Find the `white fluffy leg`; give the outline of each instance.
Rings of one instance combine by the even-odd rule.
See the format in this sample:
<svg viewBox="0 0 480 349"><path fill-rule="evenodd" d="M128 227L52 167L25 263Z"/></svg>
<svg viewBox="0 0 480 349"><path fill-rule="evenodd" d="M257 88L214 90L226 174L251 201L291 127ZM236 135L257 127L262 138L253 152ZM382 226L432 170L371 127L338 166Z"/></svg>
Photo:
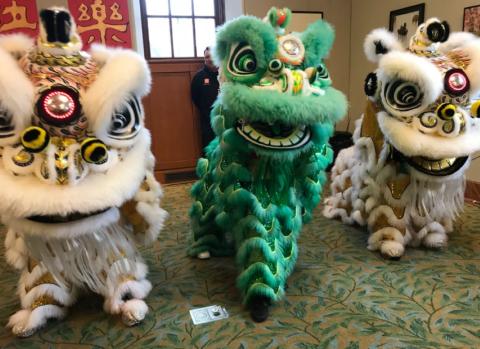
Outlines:
<svg viewBox="0 0 480 349"><path fill-rule="evenodd" d="M446 233L447 231L444 226L437 222L431 222L424 227L419 233L420 236L424 236L422 242L424 246L431 248L441 248L447 246L448 237Z"/></svg>
<svg viewBox="0 0 480 349"><path fill-rule="evenodd" d="M431 233L427 235L423 241L424 246L431 248L442 248L446 246L448 240L448 236L444 233L434 232L436 233Z"/></svg>
<svg viewBox="0 0 480 349"><path fill-rule="evenodd" d="M387 227L379 230L370 235L368 242L368 249L373 251L378 250L387 257L392 258L396 258L400 257L404 254L406 241L400 231L395 228L391 227Z"/></svg>
<svg viewBox="0 0 480 349"><path fill-rule="evenodd" d="M121 308L122 316L122 321L128 326L133 326L141 322L145 317L148 312L148 307L144 301L140 299L132 299L127 301L123 304Z"/></svg>
<svg viewBox="0 0 480 349"><path fill-rule="evenodd" d="M32 335L39 329L44 326L49 319L61 319L65 317L66 313L66 309L55 305L46 305L33 309L35 310L22 309L10 317L7 327L11 328L14 335L21 337L27 337Z"/></svg>
<svg viewBox="0 0 480 349"><path fill-rule="evenodd" d="M137 270L135 275L116 275L114 279L119 280L117 284L111 284L111 288L105 296L104 309L107 312L113 314L120 314L124 323L129 326L135 325L141 322L149 310L146 304L143 300L148 294L152 287L150 282L145 278L147 273L147 266L143 263L137 261Z"/></svg>

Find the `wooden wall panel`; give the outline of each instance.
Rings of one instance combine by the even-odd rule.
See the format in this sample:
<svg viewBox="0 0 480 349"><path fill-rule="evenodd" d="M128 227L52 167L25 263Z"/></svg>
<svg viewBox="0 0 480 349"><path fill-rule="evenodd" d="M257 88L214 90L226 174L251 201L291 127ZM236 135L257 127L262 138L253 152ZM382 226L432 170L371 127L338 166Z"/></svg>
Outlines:
<svg viewBox="0 0 480 349"><path fill-rule="evenodd" d="M197 161L201 153L197 110L191 101L190 90L191 81L196 71L202 66L198 63L149 63L152 71L152 89L150 94L144 101L146 117L146 125L152 133L152 150L156 158L156 176L165 183L165 175L179 173L194 170Z"/></svg>

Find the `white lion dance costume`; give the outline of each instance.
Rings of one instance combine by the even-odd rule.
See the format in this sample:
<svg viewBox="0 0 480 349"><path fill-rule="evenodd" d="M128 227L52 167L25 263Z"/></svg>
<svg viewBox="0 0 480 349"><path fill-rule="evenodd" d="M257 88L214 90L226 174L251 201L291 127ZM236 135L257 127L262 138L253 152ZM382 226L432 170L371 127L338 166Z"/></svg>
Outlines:
<svg viewBox="0 0 480 349"><path fill-rule="evenodd" d="M81 51L82 45L68 11L52 8L41 12L42 29L36 45L23 36L0 36L0 215L8 230L5 243L7 261L22 272L18 289L22 309L11 317L8 325L17 336L29 336L51 318L62 318L76 299L79 290L88 289L105 297L104 311L121 315L126 325L134 325L144 318L148 309L143 300L151 289L151 283L146 279L147 269L135 246L136 241L147 243L156 240L165 216L159 205L162 190L153 175L154 158L150 151L150 134L143 126L143 112L139 101L149 90L151 78L147 65L141 57L131 51L98 47L89 54Z"/></svg>
<svg viewBox="0 0 480 349"><path fill-rule="evenodd" d="M370 250L379 250L385 257L396 258L402 256L406 245L439 248L446 246L448 233L452 232L454 221L463 208L465 181L464 173L469 165L471 153L480 150L480 137L479 102L472 102L471 98L480 91L480 44L472 34L456 33L449 38L449 28L447 23L434 18L421 25L411 40L408 50L404 50L393 34L383 29L374 30L366 38L364 48L368 59L379 64L377 70L369 74L364 85L368 100L366 111L358 122L354 135L354 145L340 153L332 171L331 197L327 198L324 215L329 218L336 217L349 224L367 225L371 233L367 243Z"/></svg>

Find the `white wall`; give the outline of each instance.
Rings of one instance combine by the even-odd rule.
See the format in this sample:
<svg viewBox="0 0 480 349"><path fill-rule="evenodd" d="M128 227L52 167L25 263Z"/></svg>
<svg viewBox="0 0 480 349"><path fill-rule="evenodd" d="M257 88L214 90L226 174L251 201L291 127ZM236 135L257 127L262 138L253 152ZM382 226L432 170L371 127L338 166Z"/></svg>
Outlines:
<svg viewBox="0 0 480 349"><path fill-rule="evenodd" d="M242 0L225 0L225 16L227 21L242 15L244 12L244 1Z"/></svg>

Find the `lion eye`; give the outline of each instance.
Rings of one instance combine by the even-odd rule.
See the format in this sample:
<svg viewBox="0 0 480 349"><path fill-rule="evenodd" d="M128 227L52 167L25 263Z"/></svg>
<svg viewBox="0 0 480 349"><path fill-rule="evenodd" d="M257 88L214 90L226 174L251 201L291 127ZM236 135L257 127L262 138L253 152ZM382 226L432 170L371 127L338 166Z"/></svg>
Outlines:
<svg viewBox="0 0 480 349"><path fill-rule="evenodd" d="M137 98L132 96L129 101L123 104L119 111L114 113L110 126L108 134L108 137L117 140L130 140L134 138L139 132L141 128L141 109L140 104Z"/></svg>
<svg viewBox="0 0 480 349"><path fill-rule="evenodd" d="M392 108L401 111L407 111L418 108L421 104L423 99L423 94L419 86L412 82L399 79L392 82L387 83L385 87L384 94L386 103Z"/></svg>
<svg viewBox="0 0 480 349"><path fill-rule="evenodd" d="M237 75L246 75L255 74L257 67L257 62L255 54L251 47L245 44L239 44L234 50L231 57L229 65L229 70L232 74Z"/></svg>
<svg viewBox="0 0 480 349"><path fill-rule="evenodd" d="M15 128L13 122L13 116L10 112L5 109L3 109L0 104L0 139L2 138L6 138L10 137L14 135L14 130Z"/></svg>

